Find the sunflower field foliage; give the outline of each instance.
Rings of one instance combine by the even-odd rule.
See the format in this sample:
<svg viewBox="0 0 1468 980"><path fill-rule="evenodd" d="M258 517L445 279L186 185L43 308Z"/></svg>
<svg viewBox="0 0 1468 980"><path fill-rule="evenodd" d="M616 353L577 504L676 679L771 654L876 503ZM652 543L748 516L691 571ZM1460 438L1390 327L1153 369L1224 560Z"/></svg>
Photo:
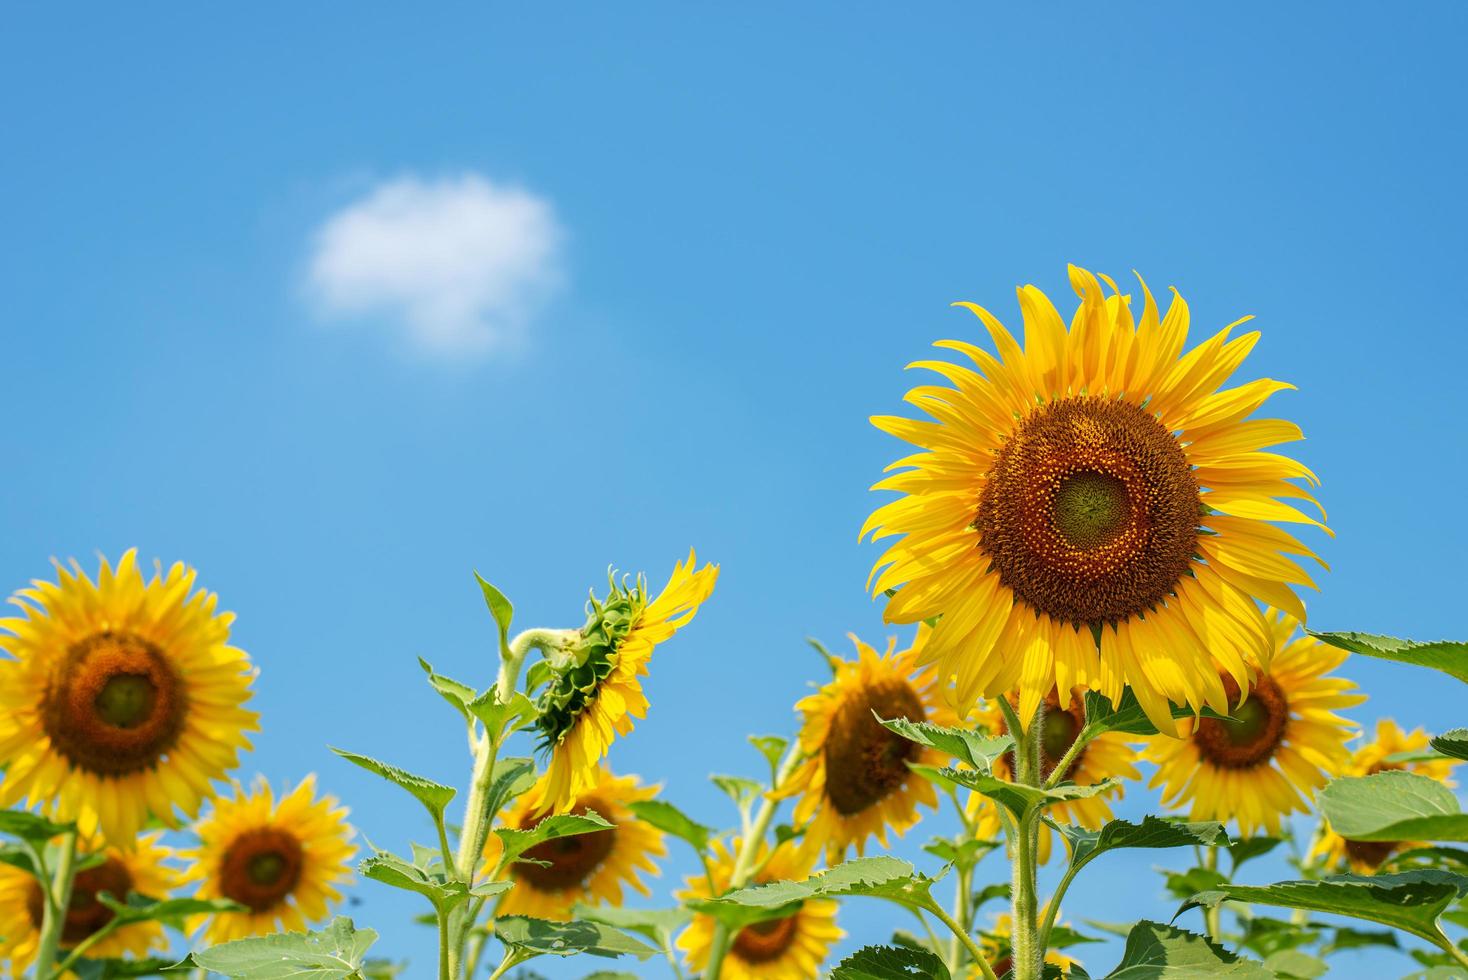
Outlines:
<svg viewBox="0 0 1468 980"><path fill-rule="evenodd" d="M91 570L73 561L15 591L0 645L0 971L41 980L176 975L327 979L532 977L539 957L585 957L587 976L759 980L1316 978L1344 951L1370 945L1397 951L1404 974L1432 980L1468 976L1468 819L1454 793L1453 768L1468 757L1468 729L1431 733L1364 713L1350 658L1371 656L1415 665L1436 683L1468 685L1468 645L1311 629L1302 596L1324 569L1308 540L1330 532L1311 471L1283 450L1303 432L1265 407L1288 382L1235 378L1261 335L1236 322L1199 341L1175 290L1163 308L1143 281L1130 295L1108 277L1071 267L1076 306L1068 318L1035 286L1018 289L1021 331L970 302L971 328L913 366L927 374L905 397L918 417L877 416L875 426L907 444L873 489L883 495L859 535L881 544L867 587L899 634L819 651L812 693L794 703L789 731L753 737L748 774L712 777L729 798L725 812L691 814L664 796L654 774L621 771L617 746L652 709L641 680L715 595L719 569L689 553L664 579L615 575L558 626L520 629L508 591L478 579L498 640L479 676L455 679L419 665L467 740L462 786L447 786L341 746L336 756L397 786L423 806L422 823L382 842L356 835L325 771L277 787L239 773L261 719L249 706L258 667L230 641L232 618L184 563L145 570L132 550ZM1170 866L1157 885L1177 898L1173 921L1114 922L1116 910L1062 910L1072 881L1120 849L1156 850ZM438 937L437 963L398 964L374 954L375 931L340 914L346 885L411 891ZM892 925L838 961L843 909L851 902L885 904ZM884 852L942 809L959 831L931 837L916 865ZM1139 784L1159 790L1164 813L1118 820L1115 802ZM1288 854L1294 879L1261 883L1242 870L1267 853ZM660 883L660 867L679 848L700 869L681 882ZM1125 937L1119 962L1096 962L1085 948L1107 932ZM1042 895L1038 867L1059 867L1058 884Z"/></svg>

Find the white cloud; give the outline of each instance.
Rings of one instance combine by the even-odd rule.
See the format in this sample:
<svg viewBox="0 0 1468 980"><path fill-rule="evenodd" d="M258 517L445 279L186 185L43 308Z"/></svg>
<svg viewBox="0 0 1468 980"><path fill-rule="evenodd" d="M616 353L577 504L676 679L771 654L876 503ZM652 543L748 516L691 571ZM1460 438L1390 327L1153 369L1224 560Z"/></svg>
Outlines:
<svg viewBox="0 0 1468 980"><path fill-rule="evenodd" d="M433 181L407 176L376 185L368 194L328 218L317 232L308 281L320 311L326 318L388 318L400 322L416 344L434 354L448 356L481 355L512 341L525 329L542 300L557 281L560 231L549 202L523 189L501 185L473 173Z"/></svg>

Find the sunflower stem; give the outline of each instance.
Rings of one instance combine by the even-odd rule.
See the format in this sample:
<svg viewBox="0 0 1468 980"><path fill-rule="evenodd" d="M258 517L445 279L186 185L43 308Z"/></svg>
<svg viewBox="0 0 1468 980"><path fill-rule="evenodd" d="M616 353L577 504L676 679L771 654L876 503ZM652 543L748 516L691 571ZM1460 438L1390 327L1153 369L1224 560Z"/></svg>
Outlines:
<svg viewBox="0 0 1468 980"><path fill-rule="evenodd" d="M74 825L62 833L59 858L46 895L43 911L43 920L35 964L35 975L40 978L49 978L53 976L57 956L71 898L75 874L77 842L77 831Z"/></svg>
<svg viewBox="0 0 1468 980"><path fill-rule="evenodd" d="M961 925L950 916L936 902L929 906L923 906L949 928L960 941L987 980L997 980L993 969L989 964L982 951L969 934L968 929Z"/></svg>
<svg viewBox="0 0 1468 980"><path fill-rule="evenodd" d="M1040 980L1045 949L1039 944L1036 883L1040 810L1035 807L1018 819L1014 844L1013 867L1011 950L1015 980ZM1017 716L1005 697L997 700L1015 737L1016 763L1015 767L1016 783L1037 787L1042 785L1040 761L1044 710L1043 701L1037 708L1028 728L1021 727Z"/></svg>
<svg viewBox="0 0 1468 980"><path fill-rule="evenodd" d="M1221 908L1217 905L1210 907L1205 907L1204 913L1205 931L1207 938L1215 942L1221 942ZM1216 871L1218 863L1218 849L1213 846L1208 846L1205 851L1204 860L1204 867L1210 871Z"/></svg>
<svg viewBox="0 0 1468 980"><path fill-rule="evenodd" d="M742 835L727 891L733 891L744 886L757 871L756 862L759 849L780 802L775 795L782 787L803 757L798 739L793 739L777 770L769 793L765 794L760 810ZM719 921L715 927L708 964L704 974L705 980L720 980L723 963L734 938L725 924Z"/></svg>

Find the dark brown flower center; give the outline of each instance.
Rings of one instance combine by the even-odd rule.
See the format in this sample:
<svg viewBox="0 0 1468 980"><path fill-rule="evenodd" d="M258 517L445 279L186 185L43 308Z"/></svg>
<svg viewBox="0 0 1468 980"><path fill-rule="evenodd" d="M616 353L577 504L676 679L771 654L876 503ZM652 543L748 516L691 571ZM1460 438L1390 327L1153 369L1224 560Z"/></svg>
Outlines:
<svg viewBox="0 0 1468 980"><path fill-rule="evenodd" d="M529 860L515 862L512 866L513 876L541 892L559 892L582 886L610 855L616 843L616 827L547 841L528 849L523 856ZM578 804L572 812L578 814L594 811L603 815L610 810L594 798ZM530 818L522 829L532 827L537 821Z"/></svg>
<svg viewBox="0 0 1468 980"><path fill-rule="evenodd" d="M1229 702L1233 707L1230 720L1203 718L1197 720L1192 738L1203 759L1218 767L1230 769L1247 769L1268 764L1284 738L1290 711L1288 702L1278 684L1269 676L1261 674L1251 689L1247 701L1238 705L1240 689L1232 677L1226 675L1222 678Z"/></svg>
<svg viewBox="0 0 1468 980"><path fill-rule="evenodd" d="M1381 865L1394 853L1403 846L1403 842L1383 841L1358 841L1347 839L1345 843L1345 850L1352 860L1372 870L1376 869Z"/></svg>
<svg viewBox="0 0 1468 980"><path fill-rule="evenodd" d="M304 852L300 841L294 834L278 827L267 826L241 832L229 846L222 861L220 891L224 896L240 903L255 912L263 912L283 902L299 884L304 860Z"/></svg>
<svg viewBox="0 0 1468 980"><path fill-rule="evenodd" d="M153 767L175 744L183 728L187 707L181 680L163 651L147 640L130 633L103 631L76 643L68 651L48 683L41 707L41 723L57 751L75 766L103 776L119 776Z"/></svg>
<svg viewBox="0 0 1468 980"><path fill-rule="evenodd" d="M799 912L791 916L763 921L742 928L737 935L732 947L734 954L747 963L764 963L778 958L792 945L797 933Z"/></svg>
<svg viewBox="0 0 1468 980"><path fill-rule="evenodd" d="M61 941L66 946L76 945L111 922L116 914L98 899L98 893L106 892L116 901L124 901L133 887L132 875L119 859L109 856L103 863L79 872L74 879L72 894L63 925ZM27 911L36 928L40 929L43 925L45 900L39 883L32 881L27 897Z"/></svg>
<svg viewBox="0 0 1468 980"><path fill-rule="evenodd" d="M904 784L910 773L907 763L917 758L921 750L919 746L879 724L873 713L887 720L901 718L922 722L926 717L926 710L917 693L908 682L899 678L887 678L849 693L834 713L823 751L826 770L826 795L837 812L843 816L852 816L879 802Z"/></svg>
<svg viewBox="0 0 1468 980"><path fill-rule="evenodd" d="M1025 420L999 451L981 496L974 526L980 533L980 546L990 555L1003 583L1036 610L1079 626L1118 622L1154 606L1172 592L1194 557L1201 507L1198 485L1181 446L1156 418L1129 402L1095 396L1073 396L1054 401Z"/></svg>

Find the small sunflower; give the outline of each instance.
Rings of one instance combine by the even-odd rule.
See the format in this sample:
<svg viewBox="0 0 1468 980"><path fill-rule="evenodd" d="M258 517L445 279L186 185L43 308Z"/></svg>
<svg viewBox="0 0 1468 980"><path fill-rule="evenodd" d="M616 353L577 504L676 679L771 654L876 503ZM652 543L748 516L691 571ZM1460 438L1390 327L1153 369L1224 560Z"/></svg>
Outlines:
<svg viewBox="0 0 1468 980"><path fill-rule="evenodd" d="M37 580L11 598L25 616L0 620L0 647L12 659L0 659L0 808L22 801L62 821L76 820L84 836L100 831L110 842L127 847L151 815L169 826L177 826L176 809L191 818L249 743L245 732L258 729L256 713L244 709L255 673L245 653L228 644L232 613L216 613L217 596L194 588L196 572L179 563L145 582L130 549L113 569L104 558L95 584L74 561L69 569L57 564L58 583Z"/></svg>
<svg viewBox="0 0 1468 980"><path fill-rule="evenodd" d="M851 845L862 855L867 839L875 835L885 847L889 828L901 834L919 820L918 804L935 809L938 799L931 783L911 771L909 763L945 765L948 756L910 741L880 725L873 715L953 726L958 721L941 696L935 671L918 666L920 651L928 630L924 625L912 647L897 653L895 637L882 655L852 634L858 656L853 662L832 657L833 680L795 705L804 718L799 740L807 758L794 773L780 796L801 796L794 812L794 824L805 829L805 847L815 854L825 853L829 864L839 863Z"/></svg>
<svg viewBox="0 0 1468 980"><path fill-rule="evenodd" d="M96 898L103 891L121 902L132 892L158 899L167 898L180 884L180 874L166 863L174 854L159 843L159 834L155 833L139 838L131 849L102 846L96 838L79 848L79 855L102 855L102 862L85 868L76 875L61 937L62 948L71 949L111 922L115 914ZM36 956L43 919L44 897L39 882L28 872L0 862L0 954L12 978L23 977ZM145 922L120 927L91 947L88 954L99 958L140 957L169 946L168 939L160 922Z"/></svg>
<svg viewBox="0 0 1468 980"><path fill-rule="evenodd" d="M999 913L990 929L981 932L979 945L995 975L1001 978L1013 969L1012 944L1012 916L1007 913ZM1059 968L1063 975L1080 962L1056 950L1048 950L1044 958L1045 962ZM970 964L967 973L968 980L979 980L983 972L975 965Z"/></svg>
<svg viewBox="0 0 1468 980"><path fill-rule="evenodd" d="M281 931L299 931L328 917L330 906L343 900L338 888L350 878L350 861L357 848L349 842L354 831L346 821L347 811L331 796L316 797L314 776L309 776L277 802L267 781L260 777L249 795L236 783L233 799L217 798L210 813L194 827L200 846L182 855L191 865L187 879L199 881L199 898L227 898L246 906L247 911L193 917L187 926L192 933L207 923L206 938L212 944Z"/></svg>
<svg viewBox="0 0 1468 980"><path fill-rule="evenodd" d="M595 788L598 767L616 736L631 733L634 719L644 717L648 706L638 675L647 674L647 664L654 649L690 621L714 588L719 568L709 563L695 572L696 557L691 550L686 561L678 564L660 596L649 603L645 583L640 577L631 587L613 582L606 601L590 600L587 620L575 649L561 662L553 665L553 674L537 705L539 711L538 726L543 747L552 750L542 805L561 813L570 808L577 797Z"/></svg>
<svg viewBox="0 0 1468 980"><path fill-rule="evenodd" d="M592 811L613 824L613 828L544 842L525 852L528 860L511 863L507 873L516 886L500 899L496 915L523 915L550 920L568 920L573 906L579 902L622 904L625 885L645 896L650 892L638 873L657 875L659 870L653 858L667 855L663 832L636 818L626 804L655 798L658 787L642 787L635 776L618 777L602 766L597 766L595 787L575 799L570 812L580 814ZM544 776L532 790L514 802L501 819L506 826L527 830L543 819L544 808L539 801L548 785ZM498 836L491 834L486 843L485 858L491 867L498 861L502 848Z"/></svg>
<svg viewBox="0 0 1468 980"><path fill-rule="evenodd" d="M815 980L832 946L843 937L844 933L836 924L837 903L829 900L808 900L791 916L746 926L736 934L724 961L722 973L724 980ZM762 841L759 853L763 868L751 884L782 880L804 880L812 870L811 858L786 842L771 853ZM715 841L709 876L697 875L686 878L687 890L678 894L679 899L704 898L727 891L735 859L726 841ZM690 924L676 940L693 972L701 973L708 964L716 925L711 917L696 914Z"/></svg>
<svg viewBox="0 0 1468 980"><path fill-rule="evenodd" d="M1141 774L1136 765L1140 755L1132 736L1108 731L1086 743L1067 769L1061 780L1081 786L1093 786L1109 778L1121 780L1140 780ZM1083 689L1077 688L1069 695L1067 705L1062 709L1058 692L1053 691L1046 697L1041 736L1041 777L1048 778L1073 745L1086 723ZM1121 799L1125 789L1118 783L1114 788L1096 796L1053 804L1046 812L1062 822L1097 830L1114 816L1108 799ZM997 803L978 793L971 793L967 805L968 814L976 820L976 834L981 838L999 837L1001 830L1001 820ZM979 715L980 724L996 734L1006 734L1008 730L998 705L987 701ZM992 768L994 777L1013 781L1013 752L995 758ZM1048 861L1052 846L1050 827L1040 824L1039 857L1042 862Z"/></svg>
<svg viewBox="0 0 1468 980"><path fill-rule="evenodd" d="M1185 354L1189 311L1177 295L1163 318L1144 283L1140 321L1111 280L1072 266L1069 279L1082 301L1068 329L1048 297L1031 285L1018 290L1026 330L1023 348L991 312L964 302L989 330L999 356L962 341L936 343L969 356L975 368L934 360L916 362L952 384L916 386L906 398L932 418L874 417L874 425L919 447L873 488L902 494L875 510L862 529L874 539L897 537L873 567L874 595L897 588L884 613L890 623L912 623L942 616L923 655L955 680L960 708L1019 689L1020 716L1026 722L1048 691L1089 684L1116 702L1128 684L1159 728L1170 723L1168 700L1223 709L1226 697L1214 659L1241 686L1249 681L1248 662L1266 657L1268 632L1254 599L1261 599L1305 618L1293 586L1314 584L1293 556L1316 556L1272 521L1325 526L1285 500L1318 504L1295 480L1317 483L1307 467L1264 448L1303 437L1290 421L1247 418L1287 384L1262 379L1220 390L1259 339L1255 331L1230 340L1233 324Z"/></svg>
<svg viewBox="0 0 1468 980"><path fill-rule="evenodd" d="M1430 736L1420 728L1405 733L1392 719L1378 719L1374 741L1357 746L1340 772L1340 776L1359 777L1390 770L1409 771L1452 786L1450 776L1456 761L1449 758L1394 761L1392 755L1428 751ZM1424 842L1355 841L1342 838L1323 823L1311 851L1311 858L1324 857L1332 869L1347 863L1355 872L1366 874L1373 873L1393 855L1418 846L1426 846Z"/></svg>
<svg viewBox="0 0 1468 980"><path fill-rule="evenodd" d="M1273 652L1266 668L1260 669L1245 699L1229 675L1223 675L1233 721L1184 719L1176 723L1179 738L1156 737L1150 742L1149 758L1159 766L1150 786L1163 786L1163 804L1178 808L1188 803L1191 819L1235 821L1245 837L1262 831L1280 834L1283 818L1292 812L1308 812L1308 800L1347 759L1346 742L1354 735L1354 724L1334 712L1364 702L1350 681L1329 675L1348 654L1303 635L1295 636L1299 622L1281 611L1267 610Z"/></svg>

